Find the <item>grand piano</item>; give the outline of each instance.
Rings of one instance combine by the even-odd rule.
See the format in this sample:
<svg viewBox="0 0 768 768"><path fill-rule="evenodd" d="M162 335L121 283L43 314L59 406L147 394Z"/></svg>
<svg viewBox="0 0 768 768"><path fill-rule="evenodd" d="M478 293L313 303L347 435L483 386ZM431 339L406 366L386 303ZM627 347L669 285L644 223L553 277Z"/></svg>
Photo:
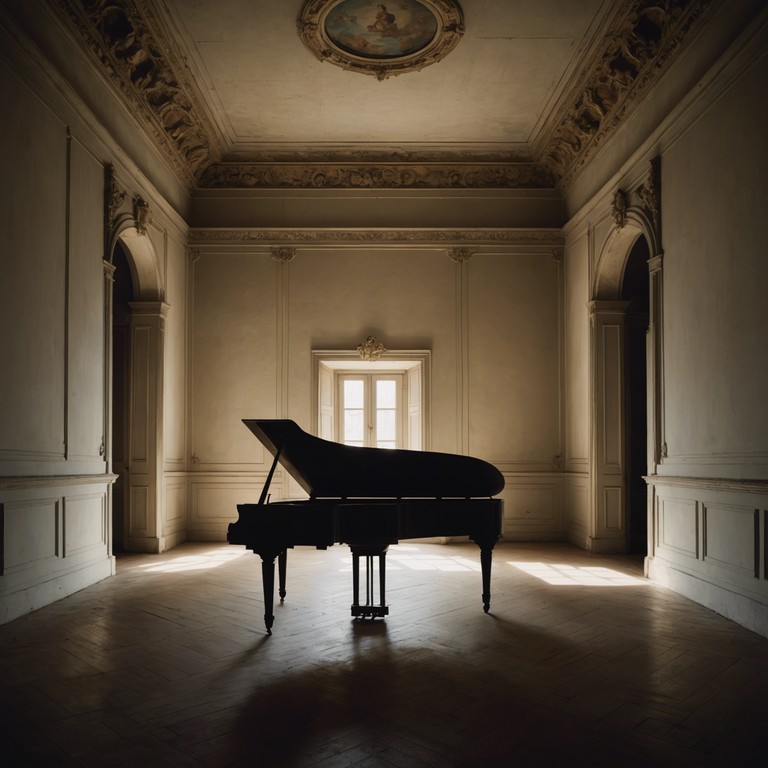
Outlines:
<svg viewBox="0 0 768 768"><path fill-rule="evenodd" d="M450 454L407 450L352 447L320 439L305 432L292 420L242 420L274 458L258 504L238 504L238 520L228 526L228 543L242 545L261 556L266 630L271 635L274 621L274 565L278 561L280 600L285 598L287 549L308 544L322 550L338 542L349 545L353 559L353 602L350 613L359 619L389 615L385 599L385 556L389 546L401 540L440 536L467 536L480 547L483 609L490 611L490 580L492 551L502 531L502 499L492 498L504 488L504 478L495 466L476 458ZM308 494L309 499L270 501L269 488L278 461ZM365 604L360 601L360 557L365 561ZM378 558L378 596L374 574Z"/></svg>

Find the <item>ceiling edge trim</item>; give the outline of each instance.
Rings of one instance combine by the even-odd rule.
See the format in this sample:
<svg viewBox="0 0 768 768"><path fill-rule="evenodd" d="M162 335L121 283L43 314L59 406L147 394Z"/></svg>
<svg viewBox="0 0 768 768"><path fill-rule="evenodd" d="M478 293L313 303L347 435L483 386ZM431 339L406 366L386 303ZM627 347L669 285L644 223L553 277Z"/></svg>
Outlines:
<svg viewBox="0 0 768 768"><path fill-rule="evenodd" d="M555 187L555 178L549 169L538 163L464 163L460 161L447 163L413 162L407 163L253 163L216 163L205 169L198 182L198 187L208 189L368 189L501 189L505 188L550 189Z"/></svg>
<svg viewBox="0 0 768 768"><path fill-rule="evenodd" d="M331 245L335 246L346 245L388 246L399 245L439 246L464 245L486 246L513 245L535 246L543 249L560 248L565 244L561 228L517 228L513 229L493 228L420 229L416 228L390 229L340 229L327 228L319 229L293 228L191 228L189 232L189 243L191 247L197 247L233 244L283 244L315 246Z"/></svg>

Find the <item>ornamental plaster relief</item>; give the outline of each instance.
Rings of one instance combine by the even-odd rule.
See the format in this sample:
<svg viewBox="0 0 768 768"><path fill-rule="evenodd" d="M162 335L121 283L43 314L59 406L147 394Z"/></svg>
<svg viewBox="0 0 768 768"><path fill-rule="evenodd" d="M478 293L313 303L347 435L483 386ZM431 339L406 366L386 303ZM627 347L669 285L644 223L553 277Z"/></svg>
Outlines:
<svg viewBox="0 0 768 768"><path fill-rule="evenodd" d="M684 40L714 0L673 0L662 5L652 0L636 0L625 4L617 12L593 60L584 68L580 82L559 106L551 129L539 144L538 158L558 177L560 186L565 186L608 139L628 114L630 110L660 77L683 47Z"/></svg>
<svg viewBox="0 0 768 768"><path fill-rule="evenodd" d="M352 230L311 229L198 229L190 231L189 240L191 245L196 246L236 243L260 243L271 245L276 243L295 244L307 244L316 247L324 244L349 245L365 244L372 245L454 245L459 249L461 244L515 246L537 246L562 248L564 241L559 230L511 229L454 229Z"/></svg>
<svg viewBox="0 0 768 768"><path fill-rule="evenodd" d="M651 0L621 0L614 5L612 20L574 84L556 106L548 123L527 157L498 156L483 159L466 152L419 153L399 152L387 162L353 150L330 154L277 152L271 157L248 156L220 163L222 138L205 114L204 100L187 65L160 24L161 12L153 0L52 0L84 42L98 64L158 146L191 186L202 188L374 188L565 188L603 145L681 51L685 41L714 0L671 0L663 5ZM447 44L454 45L463 30L463 21L449 16L454 3L430 0L430 5L442 20ZM300 37L317 39L319 19L312 18L330 5L318 0L308 3L299 24ZM397 59L385 73L369 62L360 70L381 78L400 73ZM409 66L427 66L432 55L442 57L447 51L429 48L427 60ZM314 53L329 61L330 53L323 47Z"/></svg>

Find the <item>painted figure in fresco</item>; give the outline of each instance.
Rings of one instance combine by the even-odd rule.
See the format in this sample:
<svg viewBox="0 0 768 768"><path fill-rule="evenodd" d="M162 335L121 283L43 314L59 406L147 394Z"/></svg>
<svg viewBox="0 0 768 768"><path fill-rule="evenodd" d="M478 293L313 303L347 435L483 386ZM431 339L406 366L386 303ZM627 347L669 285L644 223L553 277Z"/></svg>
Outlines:
<svg viewBox="0 0 768 768"><path fill-rule="evenodd" d="M370 32L379 32L382 36L397 37L400 35L395 19L395 15L389 12L384 4L377 4L378 9L375 22L367 27Z"/></svg>

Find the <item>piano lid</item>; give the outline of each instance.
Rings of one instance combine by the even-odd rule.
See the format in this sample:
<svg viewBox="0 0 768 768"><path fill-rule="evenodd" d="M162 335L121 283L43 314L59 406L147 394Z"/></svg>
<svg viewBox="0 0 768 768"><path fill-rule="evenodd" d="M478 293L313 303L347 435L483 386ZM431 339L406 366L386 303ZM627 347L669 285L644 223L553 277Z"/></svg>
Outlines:
<svg viewBox="0 0 768 768"><path fill-rule="evenodd" d="M409 450L352 447L328 441L306 433L292 420L243 419L244 423L274 457L280 449L279 462L310 496L331 498L354 497L372 498L383 497L488 497L500 492L504 486L504 478L496 467L480 459L460 455Z"/></svg>

